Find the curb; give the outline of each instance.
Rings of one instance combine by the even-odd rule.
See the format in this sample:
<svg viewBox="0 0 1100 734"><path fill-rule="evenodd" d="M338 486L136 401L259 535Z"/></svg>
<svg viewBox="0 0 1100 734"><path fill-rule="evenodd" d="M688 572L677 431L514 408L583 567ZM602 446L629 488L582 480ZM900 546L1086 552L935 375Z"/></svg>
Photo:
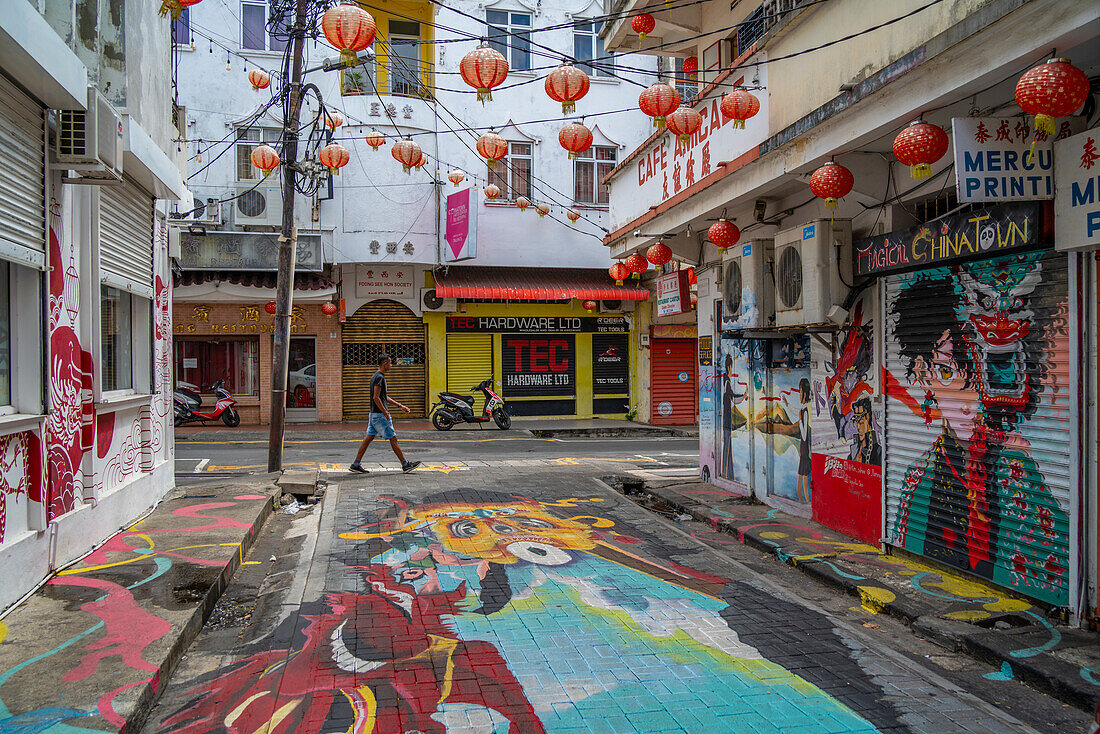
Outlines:
<svg viewBox="0 0 1100 734"><path fill-rule="evenodd" d="M532 435L538 438L575 438L590 437L603 438L626 437L666 437L697 438L699 434L679 429L647 428L636 427L638 428L598 428L576 429L569 428L555 429L542 429L534 428L528 429Z"/></svg>
<svg viewBox="0 0 1100 734"><path fill-rule="evenodd" d="M888 602L875 598L874 590L881 587L863 585L838 573L820 558L798 561L783 552L778 545L757 534L768 531L768 527L741 531L724 518L710 512L706 504L687 505L678 498L665 495L660 488L646 485L644 490L696 520L735 537L740 542L769 555L809 576L859 599L862 605L888 615L906 624L912 632L954 652L962 652L975 659L997 667L1033 688L1088 713L1095 711L1098 697L1095 688L1080 680L1080 671L1069 664L1047 656L1017 657L1011 654L1019 649L1005 644L1005 633L980 629L976 632L971 624L938 618L936 607L900 597Z"/></svg>

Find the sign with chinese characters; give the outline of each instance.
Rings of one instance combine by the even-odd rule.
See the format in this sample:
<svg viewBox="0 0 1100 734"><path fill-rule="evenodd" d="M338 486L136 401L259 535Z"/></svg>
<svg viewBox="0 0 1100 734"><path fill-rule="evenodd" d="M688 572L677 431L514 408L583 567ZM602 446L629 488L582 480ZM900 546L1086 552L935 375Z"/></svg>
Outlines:
<svg viewBox="0 0 1100 734"><path fill-rule="evenodd" d="M578 317L519 317L487 316L481 317L467 316L447 317L447 332L514 332L537 333L625 333L630 330L625 316Z"/></svg>
<svg viewBox="0 0 1100 734"><path fill-rule="evenodd" d="M508 397L560 396L572 396L575 391L575 336L571 334L543 335L507 335L502 338L502 365L504 394Z"/></svg>
<svg viewBox="0 0 1100 734"><path fill-rule="evenodd" d="M945 217L935 222L860 240L854 244L856 275L877 275L929 267L969 258L993 256L1041 244L1042 205L1038 202L1013 202L975 210L968 213Z"/></svg>
<svg viewBox="0 0 1100 734"><path fill-rule="evenodd" d="M477 207L472 188L468 188L449 194L446 198L446 246L443 258L450 263L476 258L477 224Z"/></svg>
<svg viewBox="0 0 1100 734"><path fill-rule="evenodd" d="M688 282L688 270L678 270L678 271L658 277L657 302L657 317L678 315L690 311L690 286Z"/></svg>
<svg viewBox="0 0 1100 734"><path fill-rule="evenodd" d="M178 261L181 268L187 270L259 270L276 271L278 267L279 234L272 233L222 232L207 232L200 236L182 229L180 237L180 256ZM319 271L323 270L322 240L320 234L298 234L295 269L299 271Z"/></svg>
<svg viewBox="0 0 1100 734"><path fill-rule="evenodd" d="M712 344L712 336L706 335L698 337L699 363L702 366L711 366L713 361Z"/></svg>
<svg viewBox="0 0 1100 734"><path fill-rule="evenodd" d="M1055 249L1060 250L1073 250L1100 247L1100 133L1094 129L1054 143L1055 169Z"/></svg>
<svg viewBox="0 0 1100 734"><path fill-rule="evenodd" d="M356 298L371 300L381 299L416 300L417 296L415 285L415 270L411 265L395 264L374 264L370 265L359 265L356 269Z"/></svg>
<svg viewBox="0 0 1100 734"><path fill-rule="evenodd" d="M274 333L274 317L266 313L263 305L255 304L240 305L234 308L222 303L215 307L205 304L176 303L173 310L174 333L192 335L217 334L259 334ZM303 306L296 305L291 308L291 333L304 333L308 327Z"/></svg>
<svg viewBox="0 0 1100 734"><path fill-rule="evenodd" d="M616 230L658 205L683 192L720 170L721 166L757 149L769 134L768 115L767 65L752 68L749 80L740 74L729 75L714 91L692 105L703 118L701 127L686 144L679 143L677 137L667 132L661 133L647 146L624 161L609 182L611 191L609 216L611 231ZM759 113L746 121L743 129L734 127L733 120L722 115L719 107L723 94L734 86L748 84L760 103Z"/></svg>
<svg viewBox="0 0 1100 734"><path fill-rule="evenodd" d="M1028 118L952 118L952 129L958 202L991 202L1053 199L1054 195L1052 140L1045 132L1033 130ZM1063 118L1054 140L1061 140L1083 129L1082 118Z"/></svg>

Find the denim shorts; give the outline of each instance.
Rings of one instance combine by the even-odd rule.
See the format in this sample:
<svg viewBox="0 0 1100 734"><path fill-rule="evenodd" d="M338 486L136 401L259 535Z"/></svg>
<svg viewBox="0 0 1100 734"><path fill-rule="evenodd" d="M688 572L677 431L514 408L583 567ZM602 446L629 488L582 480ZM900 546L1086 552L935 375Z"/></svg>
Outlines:
<svg viewBox="0 0 1100 734"><path fill-rule="evenodd" d="M370 436L380 436L387 440L393 439L396 435L396 433L391 420L381 413L370 413L369 418L369 424L366 433Z"/></svg>

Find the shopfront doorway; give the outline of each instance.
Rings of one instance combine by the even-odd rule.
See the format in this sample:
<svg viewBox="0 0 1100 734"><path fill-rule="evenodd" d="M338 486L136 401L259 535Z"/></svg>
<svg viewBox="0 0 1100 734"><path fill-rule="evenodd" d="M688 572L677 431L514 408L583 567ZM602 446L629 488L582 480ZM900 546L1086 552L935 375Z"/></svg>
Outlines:
<svg viewBox="0 0 1100 734"><path fill-rule="evenodd" d="M291 422L315 422L317 418L317 384L316 339L312 337L295 337L290 339L286 400L286 421Z"/></svg>
<svg viewBox="0 0 1100 734"><path fill-rule="evenodd" d="M392 366L387 376L389 396L411 408L411 417L424 417L426 404L426 340L424 323L407 306L394 301L380 300L365 304L348 317L343 327L342 360L343 413L345 420L367 420L370 410L370 380L376 370L379 356L383 353L390 354Z"/></svg>
<svg viewBox="0 0 1100 734"><path fill-rule="evenodd" d="M653 339L651 350L652 360L651 387L651 423L661 425L695 425L697 421L697 405L698 395L697 384L696 339Z"/></svg>

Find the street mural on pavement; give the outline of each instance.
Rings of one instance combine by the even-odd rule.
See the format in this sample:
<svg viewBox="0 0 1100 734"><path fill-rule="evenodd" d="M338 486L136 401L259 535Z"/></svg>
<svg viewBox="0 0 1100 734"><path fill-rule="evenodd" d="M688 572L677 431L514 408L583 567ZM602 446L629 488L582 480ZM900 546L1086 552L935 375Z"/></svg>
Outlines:
<svg viewBox="0 0 1100 734"><path fill-rule="evenodd" d="M1068 605L1069 387L1068 296L1065 255L1032 252L925 271L899 278L887 302L887 342L896 345L895 371L885 373L889 422L916 434L928 432L928 443L906 455L902 438L887 443L901 451L888 469L888 490L894 499L888 530L891 543L1056 605Z"/></svg>
<svg viewBox="0 0 1100 734"><path fill-rule="evenodd" d="M764 625L748 632L757 642L743 640L732 620L740 614L731 595L748 585L642 556L641 539L598 511L603 498L572 498L548 503L505 493L463 490L430 497L421 503L391 497L392 506L339 536L351 543L343 558L356 590L329 591L291 632L277 630L258 646L264 649L215 673L188 693L188 703L163 722L161 732L263 731L272 734L341 731L364 733L443 732L454 729L512 733L574 731L601 719L615 731L662 731L671 726L697 731L724 731L733 717L747 731L764 727L768 720L829 721L835 731L874 732L877 725L896 725L889 703L880 703L876 725L860 716L841 700L845 688L865 677L823 619L810 624L835 658L836 687L805 679L767 659L759 645L770 645Z"/></svg>

